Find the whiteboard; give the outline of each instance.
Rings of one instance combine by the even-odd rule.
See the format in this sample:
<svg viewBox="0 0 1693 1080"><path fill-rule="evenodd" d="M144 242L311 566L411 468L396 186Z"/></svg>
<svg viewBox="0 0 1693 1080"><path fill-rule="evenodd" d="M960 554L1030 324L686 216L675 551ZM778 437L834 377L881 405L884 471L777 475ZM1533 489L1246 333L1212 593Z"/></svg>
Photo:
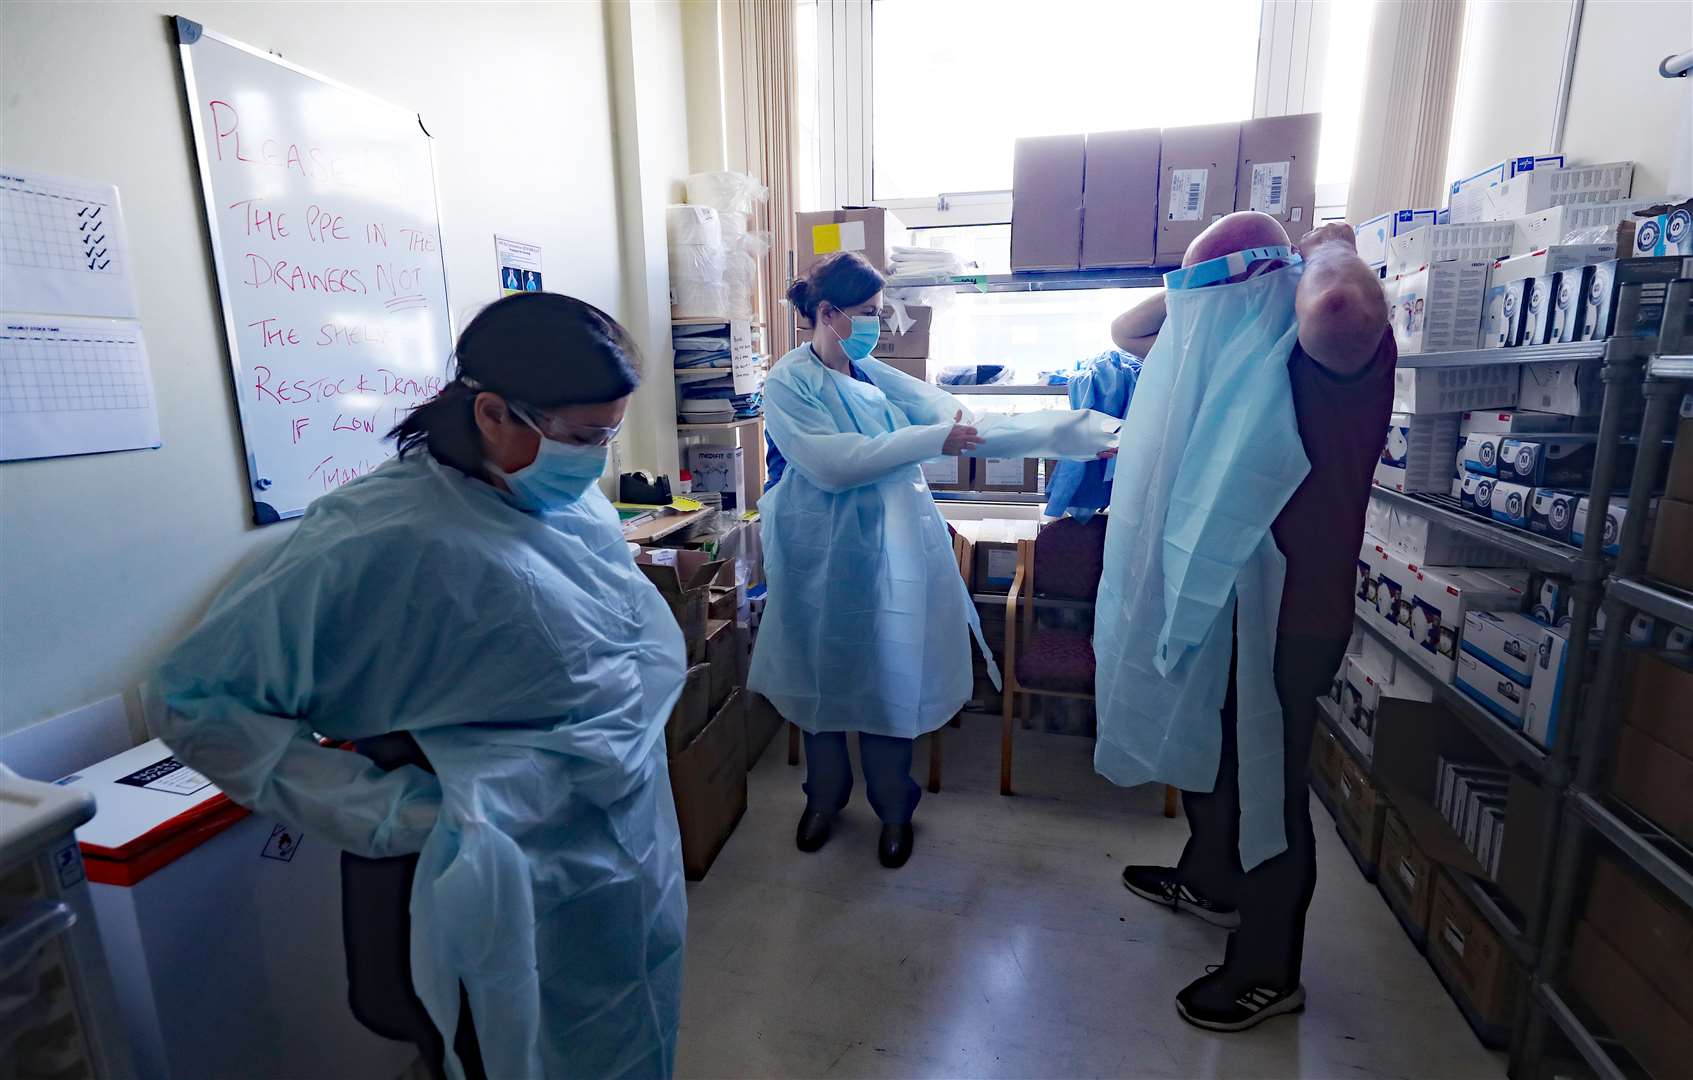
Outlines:
<svg viewBox="0 0 1693 1080"><path fill-rule="evenodd" d="M445 385L453 338L447 297L431 141L418 116L177 17L180 52L243 435L256 524L298 516L314 498L371 471L395 452L386 431Z"/></svg>

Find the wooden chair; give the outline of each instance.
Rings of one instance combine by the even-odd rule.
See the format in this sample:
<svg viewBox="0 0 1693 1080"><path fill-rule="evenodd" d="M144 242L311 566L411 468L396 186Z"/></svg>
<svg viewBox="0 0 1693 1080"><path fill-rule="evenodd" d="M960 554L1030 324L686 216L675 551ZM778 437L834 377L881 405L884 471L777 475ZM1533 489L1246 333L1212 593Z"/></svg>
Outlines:
<svg viewBox="0 0 1693 1080"><path fill-rule="evenodd" d="M1095 661L1089 629L1035 626L1036 598L1093 606L1103 565L1106 518L1098 514L1087 522L1065 517L1044 527L1034 540L1019 540L1016 568L1006 602L1003 665L1001 795L1012 795L1014 715L1020 707L1026 727L1035 695L1094 700ZM1174 817L1177 804L1176 788L1165 786L1164 816Z"/></svg>

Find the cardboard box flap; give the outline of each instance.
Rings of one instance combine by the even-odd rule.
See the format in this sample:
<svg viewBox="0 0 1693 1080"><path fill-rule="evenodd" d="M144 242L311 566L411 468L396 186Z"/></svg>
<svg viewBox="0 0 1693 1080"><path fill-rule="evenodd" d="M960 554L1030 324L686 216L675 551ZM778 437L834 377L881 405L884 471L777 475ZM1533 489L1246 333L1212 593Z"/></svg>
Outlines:
<svg viewBox="0 0 1693 1080"><path fill-rule="evenodd" d="M682 549L645 549L636 556L636 565L659 590L667 595L678 595L707 586L731 560L715 560L705 552Z"/></svg>

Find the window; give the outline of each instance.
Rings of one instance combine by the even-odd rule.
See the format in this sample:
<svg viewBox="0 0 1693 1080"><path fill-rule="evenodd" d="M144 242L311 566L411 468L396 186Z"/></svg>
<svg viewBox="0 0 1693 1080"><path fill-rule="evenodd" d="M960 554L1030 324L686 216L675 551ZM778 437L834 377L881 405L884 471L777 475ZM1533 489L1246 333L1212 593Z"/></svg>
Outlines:
<svg viewBox="0 0 1693 1080"><path fill-rule="evenodd" d="M1001 191L1010 188L1015 137L1222 122L1252 115L1261 0L1179 0L1167 3L1113 0L877 0L872 9L873 100L872 198L877 201L933 197L945 192Z"/></svg>

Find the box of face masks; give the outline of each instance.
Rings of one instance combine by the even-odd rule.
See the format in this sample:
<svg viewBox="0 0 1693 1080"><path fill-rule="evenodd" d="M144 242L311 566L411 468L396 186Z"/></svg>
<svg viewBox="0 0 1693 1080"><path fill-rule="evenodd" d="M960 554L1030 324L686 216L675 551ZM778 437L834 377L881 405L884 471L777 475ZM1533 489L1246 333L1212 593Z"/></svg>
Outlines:
<svg viewBox="0 0 1693 1080"><path fill-rule="evenodd" d="M1521 730L1528 688L1487 665L1472 654L1462 652L1456 659L1454 682L1456 686L1512 727Z"/></svg>
<svg viewBox="0 0 1693 1080"><path fill-rule="evenodd" d="M1597 450L1597 436L1584 434L1553 435L1547 434L1529 438L1513 436L1502 440L1499 474L1501 478L1532 486L1579 487L1587 485L1591 478ZM1626 460L1620 463L1626 473Z"/></svg>
<svg viewBox="0 0 1693 1080"><path fill-rule="evenodd" d="M1569 431L1572 426L1571 418L1562 415L1521 410L1483 410L1463 413L1460 423L1460 433L1467 435L1474 433L1490 433L1513 434Z"/></svg>
<svg viewBox="0 0 1693 1080"><path fill-rule="evenodd" d="M1581 317L1579 340L1600 340L1613 336L1635 336L1656 338L1662 321L1664 304L1669 283L1681 277L1693 276L1693 264L1687 257L1664 257L1660 258L1625 258L1593 265L1588 280L1588 290ZM1641 288L1633 325L1626 327L1615 325L1619 291L1624 285L1639 284Z"/></svg>
<svg viewBox="0 0 1693 1080"><path fill-rule="evenodd" d="M1524 711L1524 731L1527 736L1548 749L1552 747L1557 736L1557 719L1560 706L1567 638L1563 631L1542 625L1538 626L1531 663L1532 668L1528 696Z"/></svg>
<svg viewBox="0 0 1693 1080"><path fill-rule="evenodd" d="M1388 244L1393 237L1407 234L1422 227L1435 224L1437 211L1432 209L1420 210L1405 209L1390 212L1362 222L1355 229L1356 245L1359 256L1374 269L1384 267L1388 260Z"/></svg>
<svg viewBox="0 0 1693 1080"><path fill-rule="evenodd" d="M1490 498L1490 512L1494 520L1523 529L1528 528L1534 488L1505 480L1498 480L1494 482Z"/></svg>
<svg viewBox="0 0 1693 1080"><path fill-rule="evenodd" d="M1419 567L1413 576L1410 600L1410 634L1417 647L1413 652L1440 680L1451 681L1465 614L1470 608L1496 611L1521 609L1527 584L1527 572L1443 567Z"/></svg>
<svg viewBox="0 0 1693 1080"><path fill-rule="evenodd" d="M1500 474L1500 455L1505 436L1497 433L1473 433L1464 436L1460 457L1461 466L1469 472L1495 477Z"/></svg>
<svg viewBox="0 0 1693 1080"><path fill-rule="evenodd" d="M1588 286L1594 267L1588 266L1566 269L1558 274L1552 289L1550 318L1546 336L1548 342L1568 343L1577 340L1580 331L1581 311L1587 295Z"/></svg>
<svg viewBox="0 0 1693 1080"><path fill-rule="evenodd" d="M1556 205L1601 204L1627 199L1632 192L1634 162L1614 162L1602 164L1566 167L1552 170L1539 169L1512 177L1495 185L1481 189L1481 214L1485 220L1506 220L1518 218Z"/></svg>
<svg viewBox="0 0 1693 1080"><path fill-rule="evenodd" d="M1529 528L1532 532L1565 542L1570 541L1574 515L1581 496L1579 492L1558 490L1551 488L1536 488L1531 506Z"/></svg>
<svg viewBox="0 0 1693 1080"><path fill-rule="evenodd" d="M1461 643L1461 648L1519 683L1526 685L1533 681L1534 663L1540 643L1540 632L1546 628L1535 620L1516 611L1500 611L1472 610L1466 612Z"/></svg>
<svg viewBox="0 0 1693 1080"><path fill-rule="evenodd" d="M1488 205L1485 196L1487 190L1517 176L1537 171L1563 169L1564 159L1562 155L1541 156L1521 155L1494 164L1466 178L1452 182L1449 189L1449 219L1455 223L1479 222L1493 220L1487 216Z"/></svg>
<svg viewBox="0 0 1693 1080"><path fill-rule="evenodd" d="M1627 246L1619 249L1624 255L1636 257L1693 255L1693 201L1688 201L1653 216L1628 218L1620 223L1618 234L1619 243Z"/></svg>
<svg viewBox="0 0 1693 1080"><path fill-rule="evenodd" d="M1509 222L1484 224L1434 224L1393 238L1388 241L1387 271L1390 277L1412 272L1423 266L1452 261L1480 261L1488 263L1508 255L1514 236L1514 226Z"/></svg>
<svg viewBox="0 0 1693 1080"><path fill-rule="evenodd" d="M1527 284L1521 279L1488 288L1483 319L1481 347L1485 349L1515 347L1521 344L1525 319L1524 303Z"/></svg>
<svg viewBox="0 0 1693 1080"><path fill-rule="evenodd" d="M239 807L156 739L56 781L95 796L98 813L76 831L94 922L110 969L116 1015L99 1017L122 1032L135 1066L118 1074L151 1077L214 1076L401 1076L418 1054L414 1046L381 1038L360 1024L348 1007L340 848L323 836ZM91 1075L77 1068L63 1074L53 1065L43 1076ZM80 1042L73 1025L67 1038Z"/></svg>
<svg viewBox="0 0 1693 1080"><path fill-rule="evenodd" d="M743 448L711 445L696 445L689 449L689 466L693 476L692 489L698 492L719 492L723 494L722 508L726 511L738 512L748 508L746 492Z"/></svg>
<svg viewBox="0 0 1693 1080"><path fill-rule="evenodd" d="M1609 502L1602 528L1604 553L1614 555L1620 552L1620 534L1630 510L1628 498L1612 497ZM1579 545L1585 543L1585 535L1589 525L1590 499L1584 496L1579 502L1572 520L1571 541ZM1649 529L1650 517L1655 507L1656 499L1647 508Z"/></svg>
<svg viewBox="0 0 1693 1080"><path fill-rule="evenodd" d="M1476 347L1476 338L1485 288L1487 263L1450 261L1431 264L1397 277L1393 284L1393 328L1399 352L1403 355L1472 349Z"/></svg>
<svg viewBox="0 0 1693 1080"><path fill-rule="evenodd" d="M1501 285L1517 280L1529 279L1573 268L1591 265L1615 259L1615 243L1603 243L1574 245L1568 244L1553 245L1526 253L1495 260L1490 266L1489 285Z"/></svg>
<svg viewBox="0 0 1693 1080"><path fill-rule="evenodd" d="M1506 408L1517 404L1518 389L1516 365L1488 364L1441 367L1398 368L1394 374L1394 395L1392 409L1395 414L1445 414L1451 417L1455 428L1461 412L1478 409ZM1455 452L1455 437L1448 449Z"/></svg>
<svg viewBox="0 0 1693 1080"><path fill-rule="evenodd" d="M1385 543L1389 550L1415 565L1510 566L1515 562L1514 558L1491 545L1468 536L1414 511L1395 509L1391 511L1391 531Z"/></svg>
<svg viewBox="0 0 1693 1080"><path fill-rule="evenodd" d="M1449 412L1434 414L1396 413L1392 415L1375 475L1377 485L1403 492L1445 491L1450 481L1457 439L1458 414Z"/></svg>
<svg viewBox="0 0 1693 1080"><path fill-rule="evenodd" d="M1600 361L1562 361L1549 363L1533 363L1520 365L1518 401L1525 408L1577 417L1596 417L1604 404Z"/></svg>

